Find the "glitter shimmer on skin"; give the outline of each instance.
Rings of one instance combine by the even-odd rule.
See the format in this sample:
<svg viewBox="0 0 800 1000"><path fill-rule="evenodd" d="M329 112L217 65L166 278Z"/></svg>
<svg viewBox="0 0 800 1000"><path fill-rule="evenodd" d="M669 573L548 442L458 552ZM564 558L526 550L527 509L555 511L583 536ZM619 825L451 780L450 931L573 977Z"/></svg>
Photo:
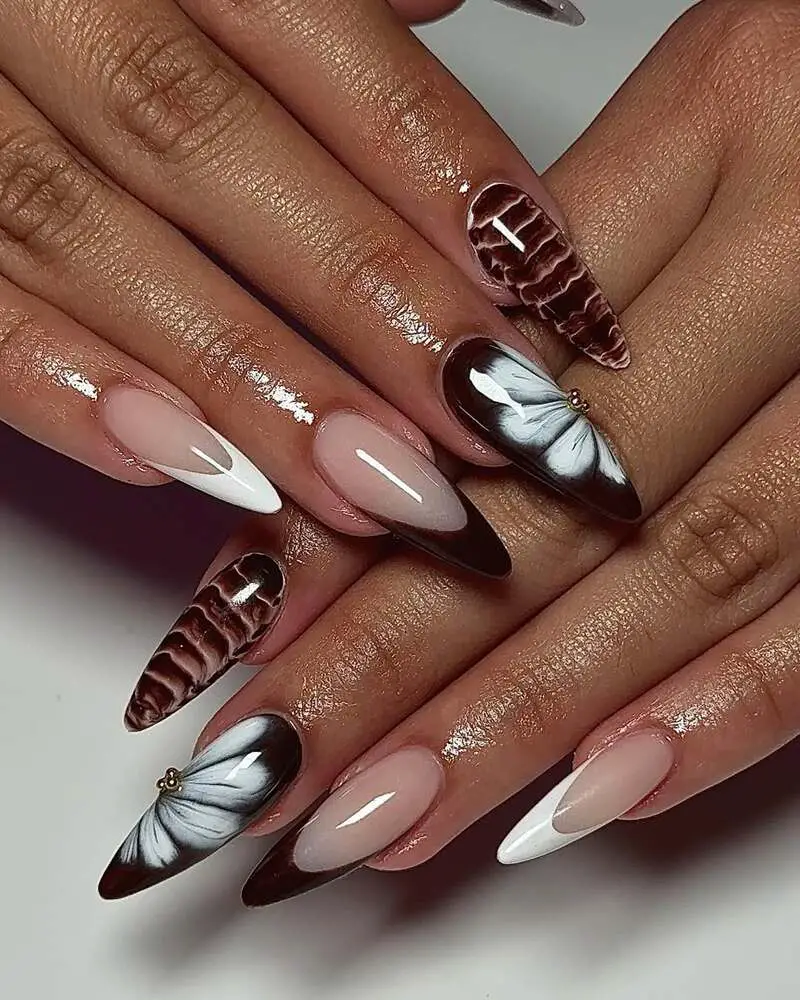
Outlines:
<svg viewBox="0 0 800 1000"><path fill-rule="evenodd" d="M262 400L275 404L280 409L290 414L296 422L312 425L316 419L316 415L299 393L280 382L275 380L271 374L254 368L250 368L246 377Z"/></svg>

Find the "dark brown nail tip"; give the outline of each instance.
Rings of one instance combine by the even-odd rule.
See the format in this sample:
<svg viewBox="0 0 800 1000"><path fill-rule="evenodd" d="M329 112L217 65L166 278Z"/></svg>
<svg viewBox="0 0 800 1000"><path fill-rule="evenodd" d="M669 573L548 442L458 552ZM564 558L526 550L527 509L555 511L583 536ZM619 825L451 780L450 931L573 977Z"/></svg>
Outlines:
<svg viewBox="0 0 800 1000"><path fill-rule="evenodd" d="M380 522L396 536L431 555L462 569L492 579L506 579L512 570L511 558L504 544L486 518L465 494L458 487L452 485L467 514L467 523L457 531L434 531L386 520Z"/></svg>
<svg viewBox="0 0 800 1000"><path fill-rule="evenodd" d="M246 718L221 735L193 758L181 771L171 767L159 781L157 798L141 817L112 859L99 882L98 891L103 899L119 899L152 887L182 872L208 857L241 833L270 806L298 775L302 760L302 745L298 733L289 721L277 714Z"/></svg>
<svg viewBox="0 0 800 1000"><path fill-rule="evenodd" d="M255 868L243 886L241 896L243 904L249 908L259 908L298 896L345 876L361 867L366 858L336 869L313 872L306 872L297 867L293 859L295 845L303 826L302 824L276 844Z"/></svg>
<svg viewBox="0 0 800 1000"><path fill-rule="evenodd" d="M278 619L284 601L285 579L280 565L269 555L255 552L243 555L224 568L196 596L179 618L152 657L137 683L126 710L124 720L127 730L135 732L142 731L169 717L200 694L220 678L265 636Z"/></svg>
<svg viewBox="0 0 800 1000"><path fill-rule="evenodd" d="M467 220L468 236L481 266L491 278L505 286L577 348L604 366L617 369L626 367L630 362L629 352L616 315L598 283L563 232L534 200L521 189L507 183L495 182L483 188L472 203Z"/></svg>
<svg viewBox="0 0 800 1000"><path fill-rule="evenodd" d="M608 517L627 522L637 521L642 515L641 501L633 485L607 440L586 416L586 405L579 394L565 392L544 369L507 346L478 336L461 344L446 358L442 374L442 387L447 404L469 429L477 432L507 458L533 478L562 494Z"/></svg>

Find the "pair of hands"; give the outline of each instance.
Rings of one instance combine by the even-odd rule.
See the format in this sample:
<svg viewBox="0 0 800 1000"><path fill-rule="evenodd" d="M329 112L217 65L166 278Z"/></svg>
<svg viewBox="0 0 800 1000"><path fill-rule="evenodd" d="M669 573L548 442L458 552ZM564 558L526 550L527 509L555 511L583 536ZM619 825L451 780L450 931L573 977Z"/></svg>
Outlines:
<svg viewBox="0 0 800 1000"><path fill-rule="evenodd" d="M335 535L294 507L251 525L227 546L209 576L248 552L278 551L288 581L281 618L251 658L269 665L212 720L181 792L160 797L151 827L163 878L199 850L182 809L217 810L219 844L234 830L226 804L209 800L204 772L257 751L266 767L242 797L281 792L251 829L271 832L299 817L356 757L358 778L343 785L302 832L284 841L248 885L250 903L279 898L370 858L376 867L407 867L425 860L467 826L577 745L579 763L607 745L565 806L563 791L507 845L506 861L547 850L639 804L632 817L659 811L750 764L797 733L797 554L798 415L797 264L797 83L794 61L800 29L792 3L705 3L685 17L547 178L576 242L621 316L636 362L623 376L570 360L562 343L522 317L519 324L551 369L579 387L612 435L640 492L648 521L635 536L603 526L508 473L470 477L459 484L505 539L516 568L508 582L482 585L398 553L379 563L380 544ZM221 41L398 216L349 179L314 143L294 147L277 128L252 152L263 130L223 131L219 116L179 121L147 111L133 145L120 118L95 136L103 90L51 88L24 35L23 5L0 43L3 70L111 176L93 218L94 188L85 202L55 199L65 215L38 217L3 241L9 301L23 321L5 341L13 407L6 419L98 467L141 483L156 480L108 444L86 399L126 376L176 399L173 386L186 387L209 420L327 525L375 533L290 451L308 426L297 414L331 410L335 368L298 352L273 380L263 376L288 349L284 330L164 221L164 215L206 243L324 336L371 382L456 455L488 464L494 460L444 412L430 387L438 364L430 349L476 327L524 350L531 349L492 307L463 240L463 204L452 181L502 171L530 191L535 182L506 141L441 69L407 63L421 49L375 4L335 6L340 38L369 38L383 71L394 52L418 95L401 109L379 145L365 131L386 116L355 114L346 97L364 90L335 74L364 61L323 59L307 42L324 31L256 34L270 11L245 4L248 26ZM275 224L281 213L305 204L314 193L306 220L377 219L376 228L403 226L402 241L370 242L364 229L343 244L358 265L343 297L322 267L336 258L319 233L341 237L341 228ZM129 845L105 883L111 896L157 881ZM415 440L416 429L353 381L345 402ZM304 52L312 101L279 91L281 53L294 64ZM211 36L233 22L222 13L202 22L207 5L183 3ZM325 368L300 397L287 374ZM212 121L198 156L176 155ZM278 383L292 397L288 411L274 397ZM299 751L280 719L303 736ZM166 66L180 69L180 59L167 47ZM384 150L357 162L351 150ZM133 213L115 226L115 205ZM327 172L307 170L322 155ZM347 329L380 333L347 339ZM386 92L372 88L378 112ZM398 215L436 246L436 254ZM291 176L300 155L304 176Z"/></svg>

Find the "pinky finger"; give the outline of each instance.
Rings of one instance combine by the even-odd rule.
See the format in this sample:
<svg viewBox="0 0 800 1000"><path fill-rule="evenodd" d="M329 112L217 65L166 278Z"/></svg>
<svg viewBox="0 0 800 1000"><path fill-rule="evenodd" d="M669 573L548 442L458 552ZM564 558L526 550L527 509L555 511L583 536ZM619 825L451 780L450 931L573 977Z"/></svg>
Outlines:
<svg viewBox="0 0 800 1000"><path fill-rule="evenodd" d="M800 734L800 586L796 588L766 614L710 650L602 724L578 747L575 770L532 809L514 828L499 847L498 861L511 864L536 858L580 839L618 818L639 819L658 814L748 768Z"/></svg>
<svg viewBox="0 0 800 1000"><path fill-rule="evenodd" d="M161 485L175 478L215 497L261 513L274 513L282 504L270 482L232 444L208 426L196 405L172 384L48 304L0 277L0 419L26 436L115 479L143 486Z"/></svg>

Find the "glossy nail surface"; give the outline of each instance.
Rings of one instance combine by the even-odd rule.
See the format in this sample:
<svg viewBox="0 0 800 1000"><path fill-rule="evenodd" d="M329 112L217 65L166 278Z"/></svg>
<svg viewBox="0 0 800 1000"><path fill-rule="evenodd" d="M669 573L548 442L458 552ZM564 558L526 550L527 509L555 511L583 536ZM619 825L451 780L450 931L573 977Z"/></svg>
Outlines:
<svg viewBox="0 0 800 1000"><path fill-rule="evenodd" d="M397 438L375 422L353 411L338 411L327 416L317 431L314 444L315 465L331 487L398 536L451 563L491 577L505 577L510 571L510 559L501 541L486 520L464 494L447 481L435 465L421 452Z"/></svg>
<svg viewBox="0 0 800 1000"><path fill-rule="evenodd" d="M585 23L585 16L568 0L498 0L501 4L529 13L537 15L543 18L571 26L578 27Z"/></svg>
<svg viewBox="0 0 800 1000"><path fill-rule="evenodd" d="M625 368L630 362L630 355L616 316L596 280L562 231L538 205L521 189L505 183L493 183L478 193L469 210L467 223L469 239L484 270L489 276L509 290L578 349L603 365L612 368Z"/></svg>
<svg viewBox="0 0 800 1000"><path fill-rule="evenodd" d="M324 802L304 825L277 844L250 876L243 890L243 900L247 906L260 906L300 894L350 872L389 846L418 822L436 800L443 783L443 772L439 761L429 750L419 747L407 747L379 761L341 786Z"/></svg>
<svg viewBox="0 0 800 1000"><path fill-rule="evenodd" d="M211 496L252 511L267 514L278 512L282 505L279 495L269 481L240 450L206 424L160 395L133 386L121 384L108 389L101 398L100 417L110 437L126 450L149 466Z"/></svg>
<svg viewBox="0 0 800 1000"><path fill-rule="evenodd" d="M277 620L283 604L285 581L281 567L271 556L261 553L248 553L238 558L218 573L198 594L178 619L147 665L136 686L125 713L125 725L131 731L141 731L170 716L210 686L264 637Z"/></svg>
<svg viewBox="0 0 800 1000"><path fill-rule="evenodd" d="M655 790L666 778L674 764L674 751L668 738L659 732L644 731L621 738L594 756L574 771L537 804L512 830L500 845L497 857L502 864L515 864L546 855L592 833L628 812Z"/></svg>
<svg viewBox="0 0 800 1000"><path fill-rule="evenodd" d="M563 390L544 369L507 346L484 338L473 338L457 346L445 361L442 373L442 386L446 402L460 420L532 477L607 516L624 521L636 521L643 512L635 489L609 443L588 418L588 404L576 393Z"/></svg>
<svg viewBox="0 0 800 1000"><path fill-rule="evenodd" d="M100 895L107 899L122 898L166 880L211 855L241 833L287 786L298 773L302 752L300 740L294 729L283 717L264 714L243 720L224 733L202 751L182 770L169 768L157 783L158 797L142 816L112 859L99 884Z"/></svg>

